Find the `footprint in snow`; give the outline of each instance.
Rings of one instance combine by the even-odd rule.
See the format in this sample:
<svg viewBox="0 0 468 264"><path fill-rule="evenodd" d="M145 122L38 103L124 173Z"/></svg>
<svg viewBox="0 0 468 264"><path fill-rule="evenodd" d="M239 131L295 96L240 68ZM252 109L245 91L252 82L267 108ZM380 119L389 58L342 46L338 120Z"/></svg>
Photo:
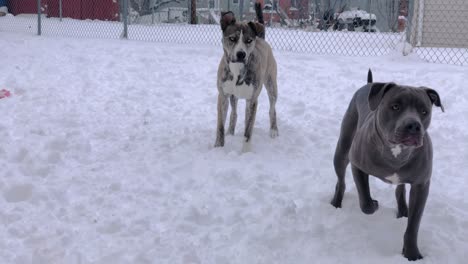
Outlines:
<svg viewBox="0 0 468 264"><path fill-rule="evenodd" d="M10 187L3 194L4 197L6 201L10 203L14 203L26 201L31 199L34 188L33 185L29 184L21 184Z"/></svg>

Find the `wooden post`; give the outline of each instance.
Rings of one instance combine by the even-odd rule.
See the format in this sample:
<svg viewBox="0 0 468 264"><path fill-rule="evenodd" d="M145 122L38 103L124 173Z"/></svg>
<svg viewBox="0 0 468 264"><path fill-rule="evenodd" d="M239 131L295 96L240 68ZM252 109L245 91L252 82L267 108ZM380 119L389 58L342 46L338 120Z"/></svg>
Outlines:
<svg viewBox="0 0 468 264"><path fill-rule="evenodd" d="M37 26L38 24L37 29L37 34L40 35L42 34L42 27L41 18L42 14L41 5L41 0L37 0L37 11L38 17L37 17L38 19Z"/></svg>
<svg viewBox="0 0 468 264"><path fill-rule="evenodd" d="M190 24L197 24L196 9L196 0L191 0L190 17Z"/></svg>
<svg viewBox="0 0 468 264"><path fill-rule="evenodd" d="M239 18L241 22L243 20L244 6L244 0L239 0Z"/></svg>

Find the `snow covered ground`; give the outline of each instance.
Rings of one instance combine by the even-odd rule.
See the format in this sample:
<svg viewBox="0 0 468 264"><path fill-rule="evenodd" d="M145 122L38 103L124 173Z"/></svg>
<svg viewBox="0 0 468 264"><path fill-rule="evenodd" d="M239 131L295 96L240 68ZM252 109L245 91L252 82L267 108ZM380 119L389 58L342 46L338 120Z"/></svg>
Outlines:
<svg viewBox="0 0 468 264"><path fill-rule="evenodd" d="M419 236L420 249L425 257L420 263L464 263L468 257L468 180L467 175L468 145L468 69L464 67L424 63L414 55L402 58L397 51L382 57L339 57L275 51L279 69L279 97L277 106L280 137L272 140L268 135L268 101L265 91L261 95L253 139L253 152L241 154L244 103L240 104L239 125L235 136L227 137L225 148L214 148L216 117L216 69L222 53L221 47L181 44L163 44L133 41L60 38L1 32L0 89L10 89L12 97L0 99L0 264L105 264L192 263L215 264L276 263L287 264L324 263L408 263L400 254L407 219L395 219L394 187L372 178L371 191L380 204L380 210L370 216L361 213L352 177L348 171L344 207L338 211L329 204L336 179L331 162L342 116L353 93L366 82L367 68L372 67L375 81L394 81L405 84L429 86L439 91L446 113L434 108L430 131L435 149L433 182Z"/></svg>

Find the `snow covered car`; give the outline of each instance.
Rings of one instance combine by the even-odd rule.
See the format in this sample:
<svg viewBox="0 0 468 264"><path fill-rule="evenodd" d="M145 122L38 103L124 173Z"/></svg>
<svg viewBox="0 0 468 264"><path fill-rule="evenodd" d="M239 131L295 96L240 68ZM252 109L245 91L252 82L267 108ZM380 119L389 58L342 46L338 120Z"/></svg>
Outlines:
<svg viewBox="0 0 468 264"><path fill-rule="evenodd" d="M8 1L4 0L0 0L0 16L6 16L4 15L8 14L8 8L6 6L6 2Z"/></svg>
<svg viewBox="0 0 468 264"><path fill-rule="evenodd" d="M341 30L346 29L350 31L377 32L376 23L377 18L375 14L368 13L363 10L350 10L337 14L335 14L335 18L336 22L334 26L334 30Z"/></svg>

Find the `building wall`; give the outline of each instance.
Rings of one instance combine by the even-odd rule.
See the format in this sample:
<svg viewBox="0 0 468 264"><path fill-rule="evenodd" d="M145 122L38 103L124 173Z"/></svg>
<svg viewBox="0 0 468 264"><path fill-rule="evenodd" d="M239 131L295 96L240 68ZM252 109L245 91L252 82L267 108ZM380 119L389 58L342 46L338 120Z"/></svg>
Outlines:
<svg viewBox="0 0 468 264"><path fill-rule="evenodd" d="M13 14L13 15L22 14L37 14L37 0L8 0L7 2L7 6L9 10L9 12Z"/></svg>
<svg viewBox="0 0 468 264"><path fill-rule="evenodd" d="M305 19L309 18L309 3L313 0L276 0L279 6L287 15L291 19ZM271 21L276 23L280 22L280 17L275 11L272 15ZM266 22L270 21L270 13L267 12L263 14ZM260 0L263 7L265 3L270 3L270 0Z"/></svg>
<svg viewBox="0 0 468 264"><path fill-rule="evenodd" d="M62 16L67 18L82 19L114 20L119 20L118 9L118 3L111 0L62 0ZM26 13L37 13L37 0L8 0L8 7L11 13L15 15ZM59 0L41 0L42 13L50 17L59 17Z"/></svg>
<svg viewBox="0 0 468 264"><path fill-rule="evenodd" d="M425 0L423 24L422 45L448 47L463 47L468 48L468 27L466 23L468 16L468 0Z"/></svg>
<svg viewBox="0 0 468 264"><path fill-rule="evenodd" d="M414 2L411 23L411 29L409 38L412 45L426 47L449 47L468 48L468 26L466 26L466 20L468 16L468 1L464 0L424 0L424 6L421 5L421 1Z"/></svg>

